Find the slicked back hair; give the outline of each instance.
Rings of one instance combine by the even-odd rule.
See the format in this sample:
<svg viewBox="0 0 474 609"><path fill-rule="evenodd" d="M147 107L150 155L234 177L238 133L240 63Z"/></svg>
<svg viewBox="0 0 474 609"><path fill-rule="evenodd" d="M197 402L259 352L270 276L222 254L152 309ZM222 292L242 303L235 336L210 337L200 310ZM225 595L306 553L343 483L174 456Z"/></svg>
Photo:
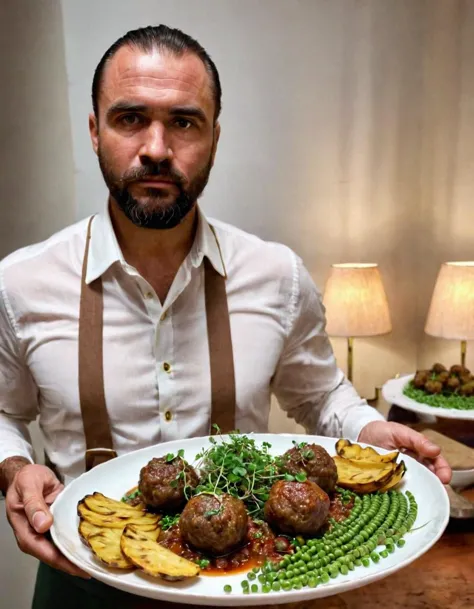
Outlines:
<svg viewBox="0 0 474 609"><path fill-rule="evenodd" d="M104 70L107 63L117 52L121 48L125 46L135 47L140 50L149 53L155 50L167 52L177 57L181 57L186 53L192 53L200 58L210 76L215 105L214 122L218 119L221 109L221 100L222 94L220 80L217 68L205 49L194 39L177 28L170 28L162 24L158 26L150 26L129 31L110 46L101 59L94 73L92 88L92 101L94 113L98 120L98 114L99 98L103 77Z"/></svg>

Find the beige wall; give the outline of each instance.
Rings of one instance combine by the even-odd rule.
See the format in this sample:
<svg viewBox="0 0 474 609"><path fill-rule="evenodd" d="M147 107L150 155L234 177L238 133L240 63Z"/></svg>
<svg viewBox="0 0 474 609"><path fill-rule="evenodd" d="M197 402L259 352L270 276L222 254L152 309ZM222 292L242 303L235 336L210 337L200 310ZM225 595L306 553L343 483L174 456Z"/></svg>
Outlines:
<svg viewBox="0 0 474 609"><path fill-rule="evenodd" d="M0 0L0 71L1 95L0 130L0 257L19 247L45 238L62 227L74 221L74 201L71 133L69 120L61 11L59 3L53 0ZM0 501L0 609L30 609L37 561L19 551ZM38 448L40 444L36 426L32 431Z"/></svg>

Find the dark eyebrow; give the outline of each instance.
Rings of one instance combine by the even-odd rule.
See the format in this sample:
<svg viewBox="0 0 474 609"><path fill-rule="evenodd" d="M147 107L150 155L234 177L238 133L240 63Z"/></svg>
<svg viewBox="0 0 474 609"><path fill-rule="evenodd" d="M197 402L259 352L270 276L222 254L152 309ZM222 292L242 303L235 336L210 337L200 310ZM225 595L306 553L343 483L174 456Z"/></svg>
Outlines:
<svg viewBox="0 0 474 609"><path fill-rule="evenodd" d="M123 101L119 101L110 107L107 112L107 120L114 116L120 113L131 112L144 112L147 110L147 106L142 104L134 104L129 102Z"/></svg>
<svg viewBox="0 0 474 609"><path fill-rule="evenodd" d="M173 106L170 110L170 114L173 116L194 117L198 119L203 122L206 122L207 120L205 113L199 107L191 106Z"/></svg>

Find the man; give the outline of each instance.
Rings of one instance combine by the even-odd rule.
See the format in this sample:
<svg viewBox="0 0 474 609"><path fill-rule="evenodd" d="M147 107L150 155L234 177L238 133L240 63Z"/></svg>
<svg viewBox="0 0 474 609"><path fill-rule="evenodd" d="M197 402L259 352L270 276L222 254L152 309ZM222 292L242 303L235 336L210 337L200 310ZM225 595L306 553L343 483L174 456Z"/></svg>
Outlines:
<svg viewBox="0 0 474 609"><path fill-rule="evenodd" d="M0 469L8 518L21 550L41 559L34 609L62 607L65 592L75 608L127 606L131 599L96 582L84 582L78 576L87 577L56 550L45 535L53 521L48 507L66 483L105 458L161 442L209 433L211 421L246 432L267 430L270 395L274 392L283 408L309 431L347 437L389 448L408 449L427 461L442 481L449 482L450 469L437 448L415 431L388 422L361 400L336 366L324 326L324 314L319 294L301 262L287 247L267 243L221 223L207 220L195 204L207 183L220 136L221 90L217 68L201 46L182 32L161 26L129 32L109 49L97 67L93 83L93 111L89 120L90 134L110 196L106 213L64 229L46 242L20 250L3 261L0 268ZM35 464L25 425L38 415L51 468Z"/></svg>

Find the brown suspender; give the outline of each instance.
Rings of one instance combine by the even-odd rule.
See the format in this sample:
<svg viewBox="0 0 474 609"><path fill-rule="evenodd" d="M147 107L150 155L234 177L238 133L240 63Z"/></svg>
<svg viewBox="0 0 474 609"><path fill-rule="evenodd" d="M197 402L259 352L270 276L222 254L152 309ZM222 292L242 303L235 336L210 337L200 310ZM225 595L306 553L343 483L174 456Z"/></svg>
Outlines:
<svg viewBox="0 0 474 609"><path fill-rule="evenodd" d="M92 221L91 217L88 227L82 273L79 326L79 390L81 410L86 441L86 471L116 456L113 444L106 404L103 371L103 294L101 277L86 285L86 276ZM235 429L236 398L233 353L225 283L225 279L214 268L206 257L204 261L205 277L205 299L210 361L212 406L210 420L210 432L214 430L212 425L217 425L224 434Z"/></svg>

